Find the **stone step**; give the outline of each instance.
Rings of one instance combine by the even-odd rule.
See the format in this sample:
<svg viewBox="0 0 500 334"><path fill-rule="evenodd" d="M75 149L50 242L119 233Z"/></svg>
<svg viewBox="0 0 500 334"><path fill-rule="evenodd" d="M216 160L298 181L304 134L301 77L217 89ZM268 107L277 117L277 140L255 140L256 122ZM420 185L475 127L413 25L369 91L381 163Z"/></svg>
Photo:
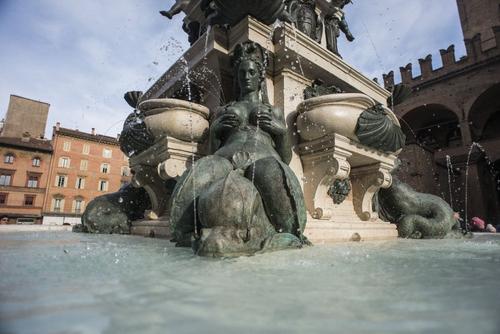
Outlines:
<svg viewBox="0 0 500 334"><path fill-rule="evenodd" d="M351 241L364 241L387 240L392 240L398 238L398 233L395 225L383 221L369 222L334 222L313 220L315 221L308 221L304 234L313 244L324 244Z"/></svg>
<svg viewBox="0 0 500 334"><path fill-rule="evenodd" d="M172 239L172 227L168 219L161 219L159 220L146 220L136 221L132 223L131 228L131 235L138 235L148 237L160 238L165 239Z"/></svg>

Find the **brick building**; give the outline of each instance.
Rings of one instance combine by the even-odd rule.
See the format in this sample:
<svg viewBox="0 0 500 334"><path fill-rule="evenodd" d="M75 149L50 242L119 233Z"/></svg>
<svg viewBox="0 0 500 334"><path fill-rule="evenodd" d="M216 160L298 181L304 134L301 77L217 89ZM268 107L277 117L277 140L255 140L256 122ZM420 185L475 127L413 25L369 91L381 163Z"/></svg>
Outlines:
<svg viewBox="0 0 500 334"><path fill-rule="evenodd" d="M52 153L51 141L29 138L31 137L20 138L0 137L0 219L3 219L2 223L38 224L42 224L42 210L44 202L47 183L48 171Z"/></svg>
<svg viewBox="0 0 500 334"><path fill-rule="evenodd" d="M74 224L78 223L87 203L95 197L111 192L116 192L125 183L130 182L130 172L127 158L120 150L117 138L95 134L94 130L90 133L63 128L58 123L53 130L52 144L54 149L53 156L49 170L49 178L45 203L43 210L43 224Z"/></svg>
<svg viewBox="0 0 500 334"><path fill-rule="evenodd" d="M0 136L14 138L20 138L24 135L27 134L33 138L40 139L44 139L45 131L50 104L38 101L15 95L10 95L9 104L1 134Z"/></svg>
<svg viewBox="0 0 500 334"><path fill-rule="evenodd" d="M500 224L500 8L499 0L457 0L458 7L467 55L456 60L453 45L440 51L442 67L434 68L431 54L419 60L421 75L413 76L411 63L400 68L402 83L413 90L411 97L395 107L395 112L402 120L402 124L407 136L407 146L401 156L403 163L399 173L401 178L419 191L438 194L451 203L453 208L469 218L476 216L484 218L492 224ZM384 83L388 89L394 86L394 72L384 75Z"/></svg>
<svg viewBox="0 0 500 334"><path fill-rule="evenodd" d="M42 209L44 204L48 173L52 152L52 147L50 141L43 139L45 130L49 104L17 96L11 94L8 110L0 134L0 218L3 223L39 224L42 220Z"/></svg>

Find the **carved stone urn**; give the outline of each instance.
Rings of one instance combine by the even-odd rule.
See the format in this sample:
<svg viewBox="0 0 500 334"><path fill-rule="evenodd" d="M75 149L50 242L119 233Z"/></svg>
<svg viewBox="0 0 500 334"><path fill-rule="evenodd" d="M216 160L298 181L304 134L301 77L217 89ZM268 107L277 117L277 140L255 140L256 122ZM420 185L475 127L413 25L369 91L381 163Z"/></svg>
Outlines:
<svg viewBox="0 0 500 334"><path fill-rule="evenodd" d="M368 110L376 105L375 101L366 95L357 93L340 93L311 98L301 103L297 108L298 114L297 125L301 138L307 141L316 140L328 134L334 133L341 135L357 142L364 143L359 137L360 133L360 116ZM379 136L391 135L390 132L396 128L400 128L400 124L396 116L390 109L383 107L383 113L373 116L370 120L370 127L369 131L371 136Z"/></svg>
<svg viewBox="0 0 500 334"><path fill-rule="evenodd" d="M372 204L373 197L379 189L389 187L392 182L391 172L404 139L398 120L392 112L366 95L355 93L339 93L310 98L297 105L297 130L300 134L301 140L299 150L304 172L304 192L307 208L312 218L308 223L305 234L311 240L318 242L328 242L332 240L357 240L393 238L397 236L396 226L381 221ZM341 199L336 193L342 193Z"/></svg>
<svg viewBox="0 0 500 334"><path fill-rule="evenodd" d="M199 143L204 141L208 132L209 124L208 120L209 114L209 110L207 107L187 101L175 99L150 99L139 104L138 109L144 113L145 117L144 121L148 129L153 135L156 141L167 136L175 138L182 141L189 142L193 141Z"/></svg>
<svg viewBox="0 0 500 334"><path fill-rule="evenodd" d="M147 192L151 200L153 216L160 217L168 215L168 203L175 179L183 173L192 163L193 159L198 159L208 134L209 124L209 109L201 105L187 101L175 99L151 99L140 103L138 108L144 115L144 123L148 132L154 137L154 143L146 150L130 157L130 166L133 172L133 184L137 187L143 187Z"/></svg>

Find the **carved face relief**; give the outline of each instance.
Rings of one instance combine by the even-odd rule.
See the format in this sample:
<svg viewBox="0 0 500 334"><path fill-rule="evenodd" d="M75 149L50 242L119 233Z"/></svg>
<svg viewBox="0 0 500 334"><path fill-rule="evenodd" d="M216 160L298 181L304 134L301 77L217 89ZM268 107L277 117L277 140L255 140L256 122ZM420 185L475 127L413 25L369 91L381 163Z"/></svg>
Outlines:
<svg viewBox="0 0 500 334"><path fill-rule="evenodd" d="M258 91L260 87L260 83L261 77L258 65L254 62L250 60L245 60L240 63L238 71L238 81L240 88L242 94L246 94L252 92Z"/></svg>

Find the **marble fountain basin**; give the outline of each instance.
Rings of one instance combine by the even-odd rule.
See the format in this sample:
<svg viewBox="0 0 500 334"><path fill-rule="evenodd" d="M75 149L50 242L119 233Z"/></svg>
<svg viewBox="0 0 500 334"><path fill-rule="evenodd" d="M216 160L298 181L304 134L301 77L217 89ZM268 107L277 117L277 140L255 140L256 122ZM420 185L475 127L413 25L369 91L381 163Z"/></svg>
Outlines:
<svg viewBox="0 0 500 334"><path fill-rule="evenodd" d="M297 125L301 138L307 141L315 140L329 134L335 133L346 137L359 143L356 133L356 128L359 117L366 109L373 107L376 103L374 100L366 95L358 93L341 93L316 97L304 101L298 105L297 110L298 114ZM389 108L384 108L390 119L398 126L401 126L395 114Z"/></svg>
<svg viewBox="0 0 500 334"><path fill-rule="evenodd" d="M180 333L298 333L385 333L437 333L441 334L474 333L499 333L500 293L497 282L500 275L500 235L487 235L469 240L397 240L382 242L345 243L307 247L301 250L270 253L257 256L215 260L195 256L191 249L178 248L166 240L131 236L78 234L69 232L38 232L0 233L0 333Z"/></svg>
<svg viewBox="0 0 500 334"><path fill-rule="evenodd" d="M184 100L164 98L166 99L153 99L147 100L139 104L138 109L145 114L144 122L155 138L158 139L167 136L173 137L180 140L188 142L194 141L200 143L204 141L208 133L209 125L209 109L204 106Z"/></svg>

